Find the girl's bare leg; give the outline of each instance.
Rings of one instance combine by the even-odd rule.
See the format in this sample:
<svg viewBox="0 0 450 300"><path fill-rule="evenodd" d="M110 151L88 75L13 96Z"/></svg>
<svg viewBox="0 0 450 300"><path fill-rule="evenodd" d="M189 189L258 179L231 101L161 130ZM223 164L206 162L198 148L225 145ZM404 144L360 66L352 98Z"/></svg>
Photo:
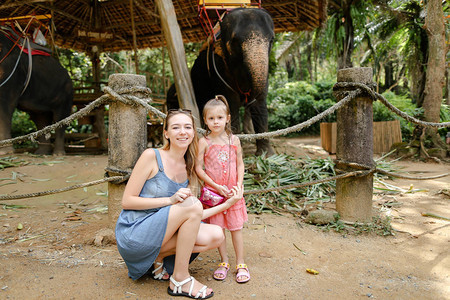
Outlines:
<svg viewBox="0 0 450 300"><path fill-rule="evenodd" d="M229 259L227 249L226 240L225 231L223 228L224 239L222 243L220 245L218 249L221 258L221 262L229 263ZM221 274L215 274L214 277L215 275L217 279L222 278ZM221 266L217 269L220 270L226 271L226 268Z"/></svg>
<svg viewBox="0 0 450 300"><path fill-rule="evenodd" d="M236 254L236 264L244 264L244 254L245 256L244 250L244 246L243 235L242 230L237 230L235 231L231 231L232 240L234 249Z"/></svg>
<svg viewBox="0 0 450 300"><path fill-rule="evenodd" d="M235 231L231 231L232 240L234 248L236 255L236 264L244 264L244 254L245 256L244 250L244 246L243 235L242 230L237 230ZM242 280L247 279L247 276L243 275L245 276L239 276L245 278L239 278L239 280Z"/></svg>

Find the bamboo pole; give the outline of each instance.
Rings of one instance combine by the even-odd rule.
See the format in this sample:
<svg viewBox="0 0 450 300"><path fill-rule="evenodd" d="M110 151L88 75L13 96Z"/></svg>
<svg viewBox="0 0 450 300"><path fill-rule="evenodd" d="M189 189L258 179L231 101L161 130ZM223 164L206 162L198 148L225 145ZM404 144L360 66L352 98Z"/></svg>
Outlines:
<svg viewBox="0 0 450 300"><path fill-rule="evenodd" d="M373 116L372 99L365 95L359 95L345 106L339 109L337 113L337 136L336 155L337 161L350 162L369 166L373 166ZM354 221L367 222L371 221L372 213L373 173L366 176L345 178L336 180L336 208L343 220L348 221ZM372 84L372 68L350 68L338 70L337 82L358 82L366 84ZM348 167L338 167L345 171L353 171Z"/></svg>
<svg viewBox="0 0 450 300"><path fill-rule="evenodd" d="M110 104L109 115L109 136L108 159L108 168L122 170L131 170L139 157L145 149L147 144L147 127L146 120L147 112L145 108L139 105L127 105L119 101L115 101ZM125 183L116 184L108 183L108 214L110 227L113 228L121 210L121 200L125 187ZM130 74L114 74L109 77L109 81L108 85L116 92L124 88L134 87L138 86L142 87L146 87L146 76Z"/></svg>
<svg viewBox="0 0 450 300"><path fill-rule="evenodd" d="M177 21L173 4L171 0L156 0L155 2L158 8L161 20L161 25L167 45L176 87L180 107L191 110L196 122L196 126L200 126L200 117L198 108L195 99L192 83L186 61L184 47L180 28Z"/></svg>

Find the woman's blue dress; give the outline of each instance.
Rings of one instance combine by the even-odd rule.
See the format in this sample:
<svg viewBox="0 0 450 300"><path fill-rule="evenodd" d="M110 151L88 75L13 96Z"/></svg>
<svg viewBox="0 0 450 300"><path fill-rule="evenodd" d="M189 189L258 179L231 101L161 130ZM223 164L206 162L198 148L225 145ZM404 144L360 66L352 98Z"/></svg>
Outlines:
<svg viewBox="0 0 450 300"><path fill-rule="evenodd" d="M169 205L164 207L145 210L122 210L117 221L115 232L118 249L128 268L129 277L135 280L139 278L149 271L160 251L163 239L165 235L170 207ZM154 149L156 155L159 170L157 174L146 181L140 193L141 197L155 198L162 197L169 197L176 193L180 188L186 188L188 185L188 180L182 183L178 183L172 180L165 174L160 154L158 150Z"/></svg>

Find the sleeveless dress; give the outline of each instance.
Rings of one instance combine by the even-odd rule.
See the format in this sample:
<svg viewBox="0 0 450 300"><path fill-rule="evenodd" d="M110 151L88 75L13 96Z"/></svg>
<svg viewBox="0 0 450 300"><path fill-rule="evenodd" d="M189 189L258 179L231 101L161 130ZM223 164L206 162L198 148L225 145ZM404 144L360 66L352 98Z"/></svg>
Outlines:
<svg viewBox="0 0 450 300"><path fill-rule="evenodd" d="M122 210L117 220L115 232L118 250L127 265L129 277L135 280L147 273L154 262L160 251L161 247L166 231L170 206L163 207L145 210ZM178 183L172 180L165 174L160 154L158 150L154 149L156 156L159 170L157 174L146 181L141 191L139 196L151 198L165 197L169 197L176 193L180 188L186 188L188 185L188 180L182 183ZM166 258L163 265L167 270L166 263ZM169 268L173 269L173 265ZM174 260L172 257L172 264Z"/></svg>
<svg viewBox="0 0 450 300"><path fill-rule="evenodd" d="M205 173L216 183L220 185L226 185L231 191L231 188L237 185L238 176L237 175L237 146L232 143L224 145L215 144L206 136L205 138L208 144L208 149L205 151L204 158ZM206 221L210 224L218 225L231 231L239 230L243 228L243 224L248 221L248 217L244 197L230 208L207 219ZM232 135L231 137L231 141L236 137ZM207 185L205 185L213 190L215 189Z"/></svg>

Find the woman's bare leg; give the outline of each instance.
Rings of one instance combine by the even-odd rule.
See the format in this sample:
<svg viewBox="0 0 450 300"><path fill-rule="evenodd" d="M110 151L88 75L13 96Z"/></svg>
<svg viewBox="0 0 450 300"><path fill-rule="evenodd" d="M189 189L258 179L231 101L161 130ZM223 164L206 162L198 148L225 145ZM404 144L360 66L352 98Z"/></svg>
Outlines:
<svg viewBox="0 0 450 300"><path fill-rule="evenodd" d="M189 197L184 202L171 206L166 230L166 234L163 240L161 252L164 253L168 253L173 252L173 244L175 244L175 264L174 268L173 279L179 282L184 280L190 276L188 268L190 256L193 251L200 232L200 225L203 209L201 203L195 197ZM193 295L196 295L197 292L203 285L196 281L193 290ZM189 291L190 283L189 283L182 287L182 291ZM170 287L173 291L174 286L172 282L170 282ZM208 289L206 294L210 294L212 290Z"/></svg>

